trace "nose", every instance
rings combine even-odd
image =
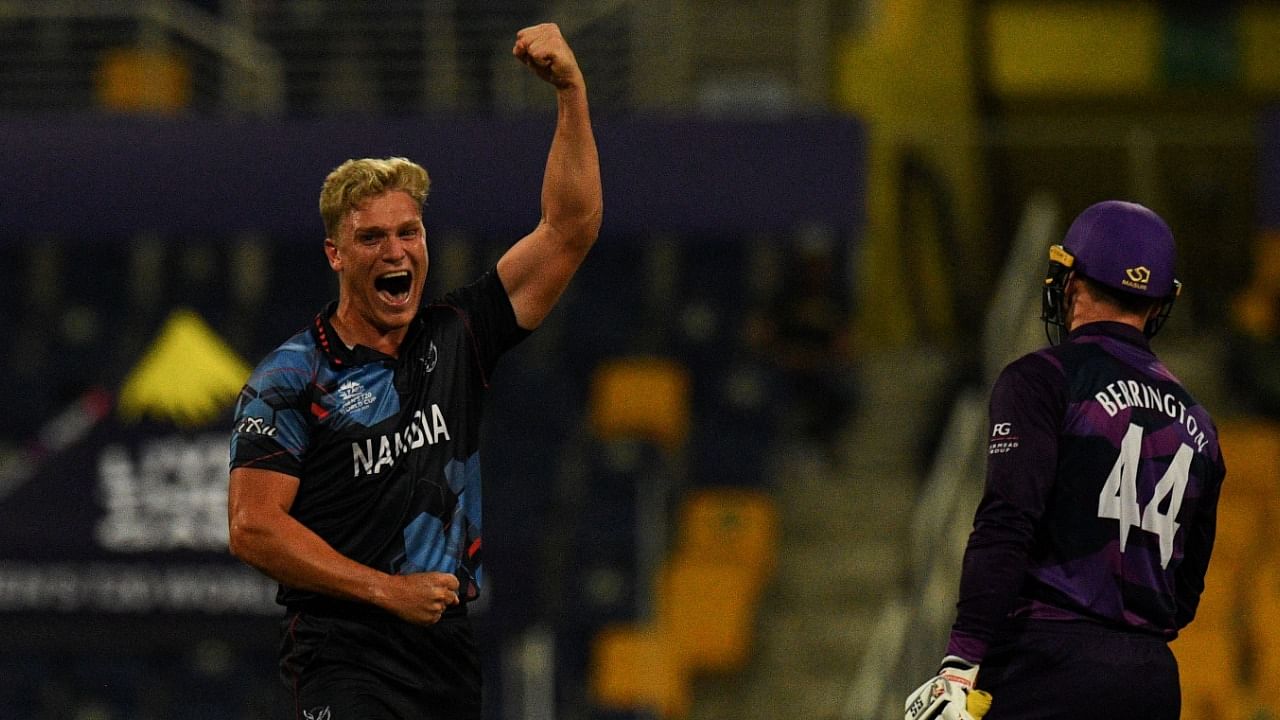
[[[406,250],[401,242],[396,237],[390,237],[381,245],[381,255],[383,260],[392,263],[397,262],[407,254]]]

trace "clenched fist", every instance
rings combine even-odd
[[[541,78],[559,89],[565,89],[583,86],[584,80],[575,56],[563,36],[558,26],[552,23],[544,23],[519,30],[512,53],[516,58],[529,67]]]
[[[438,621],[448,607],[459,603],[459,580],[451,573],[426,572],[407,575],[386,575],[381,595],[375,603],[406,621],[421,625],[430,625]]]

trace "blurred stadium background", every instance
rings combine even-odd
[[[551,126],[549,93],[508,57],[514,30],[543,18],[561,23],[588,76],[605,177],[606,221],[599,243],[549,323],[505,360],[493,389],[485,461],[489,594],[474,614],[486,654],[490,719],[898,718],[904,694],[935,668],[952,615],[959,558],[981,482],[986,389],[1001,364],[1041,343],[1037,294],[1047,247],[1091,201],[1119,196],[1150,204],[1174,226],[1186,292],[1156,347],[1220,420],[1229,473],[1202,616],[1173,646],[1183,662],[1185,718],[1258,720],[1280,716],[1274,688],[1280,664],[1280,270],[1280,9],[1270,3],[897,0],[386,0],[372,4],[332,0],[0,0],[0,322],[5,410],[0,416],[0,715],[83,720],[287,717],[276,690],[274,586],[226,555],[225,494],[229,407],[251,364],[302,324],[336,291],[322,256],[315,198],[324,172],[350,156],[401,154],[425,163],[435,182],[426,212],[435,293],[471,278],[536,221],[538,180]]]

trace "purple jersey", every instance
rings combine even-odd
[[[1194,617],[1213,545],[1216,508],[1225,469],[1212,419],[1153,354],[1141,332],[1125,324],[1102,322],[1075,329],[1065,343],[1024,356],[1006,367],[992,390],[986,486],[965,553],[957,615],[947,652],[979,663],[1005,619],[1090,620],[1116,629],[1150,633],[1171,639]]]

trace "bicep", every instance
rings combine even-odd
[[[228,488],[228,513],[232,534],[236,534],[238,529],[259,526],[282,514],[288,514],[298,491],[299,481],[296,477],[279,472],[257,468],[239,467],[231,470]]]
[[[1020,514],[1029,518],[1040,517],[1056,476],[1061,418],[1066,408],[1064,390],[1051,367],[1030,357],[1005,369],[993,388],[989,410],[987,468],[987,494],[997,496]]]

